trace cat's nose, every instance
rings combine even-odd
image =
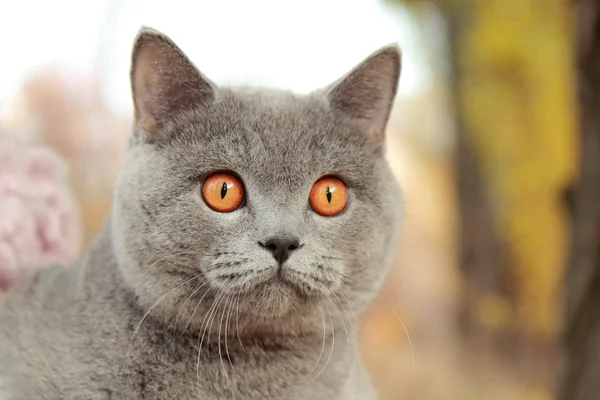
[[[264,241],[259,242],[260,245],[270,251],[275,259],[280,265],[284,263],[289,257],[292,252],[300,247],[300,243],[298,238],[294,237],[286,236],[280,236],[276,237],[272,237]]]

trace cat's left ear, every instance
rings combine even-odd
[[[396,95],[401,66],[401,54],[398,45],[389,45],[373,53],[346,75],[325,90],[331,106],[334,111],[356,123],[369,139],[378,144],[383,142],[385,129],[388,121],[394,99]]]
[[[162,33],[151,28],[143,27],[136,37],[132,52],[131,77],[131,83],[135,112],[136,131],[140,130],[154,139],[161,137],[164,125],[182,112],[207,105],[214,99],[215,85],[205,78],[173,41]]]

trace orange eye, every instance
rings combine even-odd
[[[348,198],[348,192],[345,184],[339,179],[332,177],[325,177],[320,179],[313,185],[309,197],[310,204],[313,210],[319,214],[325,216],[333,216],[343,211],[346,206]]]
[[[244,187],[240,180],[232,174],[226,173],[215,173],[207,178],[204,182],[202,188],[202,195],[204,200],[209,207],[216,211],[225,213],[234,211],[240,207],[244,200],[245,192]]]

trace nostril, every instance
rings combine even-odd
[[[271,244],[266,245],[263,247],[265,247],[271,251],[273,252],[277,251],[277,247],[276,245],[271,243]]]
[[[277,250],[277,245],[274,243],[269,241],[263,242],[264,241],[259,241],[258,244],[262,247],[272,252],[278,251]]]

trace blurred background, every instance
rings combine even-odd
[[[405,225],[396,260],[382,293],[363,319],[360,330],[364,356],[383,399],[480,400],[513,399],[538,400],[551,399],[560,365],[559,348],[563,301],[562,285],[567,256],[569,232],[568,194],[578,166],[579,135],[573,55],[575,51],[572,2],[564,0],[314,0],[295,1],[172,0],[168,2],[144,0],[9,0],[0,2],[0,134],[27,143],[49,146],[68,162],[70,182],[82,210],[85,246],[102,224],[110,205],[113,181],[121,163],[133,116],[128,77],[131,44],[138,29],[145,24],[169,34],[209,78],[220,84],[257,84],[307,92],[332,82],[377,48],[396,41],[403,49],[403,69],[399,93],[387,134],[389,160],[407,196]]]

